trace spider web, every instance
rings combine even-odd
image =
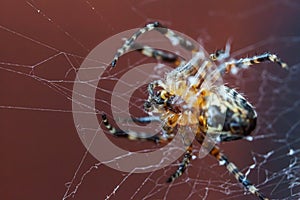
[[[224,46],[229,38],[232,42],[231,56],[237,58],[249,56],[270,51],[277,54],[289,64],[290,69],[286,71],[273,64],[261,64],[239,72],[237,75],[226,75],[223,80],[230,86],[243,93],[256,108],[259,117],[258,126],[250,139],[224,143],[219,146],[223,151],[256,186],[272,199],[300,199],[299,158],[300,95],[298,87],[300,83],[300,62],[299,58],[300,28],[296,21],[299,17],[300,4],[295,1],[257,1],[229,4],[213,2],[209,3],[189,3],[185,5],[178,1],[164,1],[148,0],[139,2],[131,1],[116,2],[78,1],[15,1],[3,2],[1,8],[0,26],[1,42],[0,65],[1,97],[0,101],[1,125],[3,129],[1,133],[1,175],[2,181],[0,194],[3,199],[18,199],[26,197],[32,199],[253,199],[229,173],[210,156],[200,159],[194,159],[184,174],[172,184],[165,184],[166,179],[178,168],[179,160],[160,170],[144,174],[128,173],[115,170],[96,160],[82,144],[75,129],[89,131],[89,127],[81,127],[73,122],[72,111],[72,91],[78,69],[91,50],[105,39],[124,30],[143,26],[148,22],[158,20],[168,27],[183,32],[203,44],[209,53]],[[97,87],[97,93],[94,99],[98,110],[110,113],[111,106],[118,110],[121,121],[124,110],[115,105],[111,105],[109,94],[121,76],[138,64],[146,63],[150,60],[136,53],[122,57],[116,69],[105,71]],[[127,150],[145,152],[161,147],[151,143],[130,141],[108,137],[117,145]],[[144,114],[141,109],[146,97],[145,86],[133,91],[129,107],[132,116],[140,116]],[[159,64],[155,73],[159,76],[165,73],[164,69]],[[109,63],[98,60],[100,68],[106,69]],[[129,128],[137,125],[129,121],[123,123]],[[196,146],[193,153],[197,156],[200,147]],[[172,157],[171,152],[166,152],[166,157]],[[135,86],[125,82],[129,88]]]

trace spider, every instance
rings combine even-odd
[[[217,79],[227,72],[235,73],[238,70],[247,66],[264,62],[269,61],[277,64],[283,68],[288,68],[287,64],[283,62],[274,54],[266,53],[249,58],[245,58],[226,62],[222,62],[227,52],[223,50],[218,50],[209,56],[204,57],[202,52],[190,41],[176,34],[171,30],[165,27],[158,22],[154,22],[146,25],[131,36],[117,52],[112,61],[110,66],[115,67],[119,58],[130,49],[134,49],[149,57],[174,64],[177,67],[167,74],[163,80],[158,80],[150,83],[147,88],[149,95],[144,105],[144,110],[151,115],[148,117],[136,118],[133,120],[143,123],[147,123],[158,119],[152,114],[158,115],[162,128],[163,134],[155,135],[145,139],[151,141],[158,143],[163,143],[172,140],[175,128],[183,137],[187,130],[192,131],[196,140],[208,150],[210,155],[217,159],[220,164],[226,167],[229,173],[233,174],[236,180],[249,192],[263,200],[269,199],[253,184],[245,176],[220,150],[217,145],[207,145],[204,141],[208,134],[217,136],[218,142],[231,141],[244,138],[250,134],[256,127],[257,114],[252,105],[240,94],[235,90],[222,84],[217,84]],[[193,58],[188,62],[176,54],[165,51],[152,48],[135,42],[138,37],[144,33],[152,30],[156,30],[172,42],[174,46],[179,45],[194,54]],[[168,178],[167,182],[171,182],[181,176],[192,159],[192,142],[187,142],[184,156],[177,170]],[[135,140],[145,140],[136,134],[131,134],[127,131],[120,130],[112,126],[109,122],[105,114],[102,117],[104,125],[112,135],[119,137],[123,137]],[[217,61],[222,63],[215,69],[212,68]],[[217,120],[223,117],[223,120]],[[173,41],[177,41],[176,45]]]

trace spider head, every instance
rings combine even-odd
[[[147,112],[156,112],[162,109],[163,109],[163,108],[165,104],[165,99],[161,97],[161,91],[156,91],[152,93],[151,93],[146,101],[145,100],[144,106],[144,110]]]
[[[179,113],[182,111],[181,109],[183,101],[181,98],[175,95],[170,94],[170,93],[163,89],[159,89],[161,90],[158,90],[149,95],[148,99],[144,104],[144,110],[147,112],[153,112],[157,111],[159,112],[163,112],[167,110],[171,111],[174,113]]]

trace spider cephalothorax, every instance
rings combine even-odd
[[[192,42],[182,37],[177,35],[169,29],[163,27],[157,22],[147,25],[138,31],[130,38],[125,43],[117,52],[111,64],[113,67],[116,65],[118,58],[131,48],[134,48],[146,56],[174,64],[178,67],[166,74],[165,79],[154,81],[148,85],[148,91],[149,95],[144,105],[145,111],[156,117],[138,118],[134,120],[142,123],[160,119],[163,134],[149,137],[147,140],[157,142],[164,142],[170,140],[174,137],[174,130],[177,129],[177,134],[181,134],[183,137],[187,134],[186,130],[192,132],[198,142],[205,147],[210,154],[218,160],[220,164],[225,166],[230,173],[244,186],[246,190],[264,200],[268,199],[252,184],[224,154],[220,152],[219,148],[213,144],[207,145],[204,141],[206,137],[211,136],[218,142],[237,140],[249,135],[256,127],[257,114],[252,105],[240,94],[235,90],[222,84],[218,83],[217,79],[227,72],[235,73],[238,69],[255,64],[267,61],[276,63],[283,68],[287,68],[287,64],[281,61],[276,55],[268,53],[248,58],[223,62],[223,58],[227,51],[219,50],[207,57],[202,49],[197,49]],[[155,49],[148,46],[135,43],[136,38],[146,32],[152,30],[156,30],[162,34],[171,41],[174,46],[179,45],[187,50],[192,52],[193,56],[191,60],[187,61],[175,54]],[[186,147],[186,152],[178,169],[166,182],[172,182],[182,174],[185,170],[192,157],[192,142],[185,141]],[[105,114],[103,114],[103,122],[112,135],[144,140],[146,138],[139,138],[137,133],[135,137],[131,136],[125,131],[115,129],[108,121]],[[222,62],[216,66],[215,61]]]

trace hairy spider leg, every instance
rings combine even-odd
[[[105,114],[102,115],[103,123],[107,129],[108,129],[111,134],[117,137],[121,137],[126,138],[132,140],[136,140],[149,141],[157,143],[165,143],[173,139],[174,135],[172,135],[164,134],[163,136],[159,135],[152,136],[147,138],[148,137],[138,137],[138,135],[143,134],[147,134],[145,133],[138,133],[138,134],[131,131],[126,132],[122,130],[119,130],[112,126],[109,122]],[[169,177],[166,182],[170,183],[182,175],[188,166],[189,163],[192,158],[192,143],[190,142],[188,147],[186,149],[185,153],[181,162],[176,172]]]
[[[116,66],[117,60],[125,53],[130,49],[134,49],[140,52],[146,56],[155,58],[155,59],[173,63],[179,67],[174,70],[174,73],[181,73],[187,76],[192,75],[199,70],[199,67],[202,67],[201,72],[206,70],[207,64],[213,65],[212,64],[209,59],[205,61],[205,56],[203,51],[198,52],[198,50],[192,42],[176,34],[171,30],[163,26],[157,22],[153,22],[155,23],[150,23],[145,26],[132,35],[116,53],[111,64],[112,67]],[[188,63],[182,58],[175,54],[160,50],[158,50],[148,46],[139,44],[135,42],[138,37],[144,33],[153,30],[155,30],[159,32],[169,39],[173,46],[180,45],[185,49],[195,54],[192,59]],[[200,60],[206,62],[198,66]],[[204,77],[195,77],[201,80]],[[204,75],[205,73],[200,74]]]
[[[233,174],[237,181],[241,183],[246,190],[260,198],[262,200],[269,200],[255,185],[250,182],[242,172],[240,172],[236,165],[232,162],[230,162],[226,156],[222,153],[220,151],[217,147],[214,147],[210,152],[210,154],[216,158],[219,162],[220,164],[225,166],[230,173]]]
[[[173,135],[165,135],[167,134],[161,135],[155,135],[150,137],[146,136],[149,134],[145,133],[137,133],[133,131],[129,130],[128,131],[124,131],[120,129],[116,129],[115,127],[111,125],[107,118],[106,114],[102,114],[102,117],[103,123],[108,130],[110,134],[114,135],[113,136],[126,138],[132,140],[136,140],[149,141],[157,143],[165,143],[169,141],[173,138]]]
[[[247,179],[245,175],[241,172],[240,171],[234,163],[229,161],[227,157],[222,153],[221,153],[219,148],[216,146],[209,143],[204,142],[205,136],[199,132],[200,133],[196,134],[196,139],[202,146],[208,150],[209,150],[209,154],[216,158],[217,160],[220,164],[221,165],[225,166],[229,173],[233,174],[236,180],[241,183],[246,190],[260,198],[262,200],[269,200],[258,188]]]
[[[156,122],[160,122],[160,118],[156,116],[148,116],[144,117],[140,117],[132,118],[132,121],[135,122],[143,123],[147,124],[145,123]]]
[[[224,50],[216,50],[214,53],[210,54],[210,57],[212,61],[217,61],[218,59],[219,58],[226,53],[225,52]]]
[[[177,66],[184,65],[185,61],[185,60],[176,54],[162,50],[159,50],[146,45],[143,45],[138,43],[134,43],[133,45],[132,43],[131,49],[133,49],[140,52],[145,56],[155,58],[156,60],[163,61],[167,62],[172,63],[177,67]]]
[[[171,30],[163,26],[158,22],[153,22],[155,23],[150,23],[148,24],[144,27],[140,29],[136,32],[127,40],[125,42],[121,48],[117,50],[117,52],[115,55],[111,64],[112,67],[116,66],[116,64],[120,56],[121,56],[129,50],[132,46],[138,37],[143,34],[150,31],[155,30],[159,32],[169,39],[173,46],[179,45],[189,51],[196,52],[197,50],[193,43],[190,41],[176,34]]]
[[[172,182],[182,175],[188,166],[190,162],[190,161],[192,158],[192,144],[190,144],[187,148],[182,161],[181,162],[178,168],[175,173],[170,176],[167,180],[167,184],[168,183]]]
[[[230,72],[235,75],[238,70],[239,69],[245,67],[243,66],[248,66],[252,65],[269,61],[277,64],[283,68],[287,69],[288,67],[288,65],[280,59],[277,55],[270,53],[266,53],[259,55],[251,57],[252,58],[242,58],[236,61],[234,61],[226,62],[222,69],[220,69],[220,70],[222,74],[225,72]]]
[[[199,75],[200,71],[202,74],[200,75],[204,75],[203,70],[204,72],[209,62],[207,61],[204,63],[199,67],[198,64],[199,60],[204,60],[204,55],[201,53],[197,54],[197,52],[194,52],[194,57],[188,62],[184,59],[176,54],[162,50],[159,50],[146,45],[141,44],[137,43],[133,43],[131,48],[142,53],[144,55],[148,57],[152,57],[156,59],[157,60],[161,60],[167,62],[172,63],[177,67],[174,71],[174,73],[181,73],[185,75],[186,76],[192,75],[198,72],[198,74],[194,77],[202,80],[203,78],[204,77],[199,78],[200,74]],[[161,82],[158,86],[162,86]]]
[[[213,83],[221,78],[221,76],[225,74],[223,73],[229,72],[233,74],[237,73],[239,69],[242,69],[246,67],[244,66],[248,66],[261,63],[270,61],[277,64],[283,68],[287,69],[288,67],[289,66],[274,54],[269,53],[265,53],[265,54],[254,56],[250,58],[242,58],[238,60],[230,61],[220,65],[214,70],[207,75],[207,82],[209,82]],[[220,50],[210,55],[210,60],[214,61],[218,60],[218,57],[225,51],[221,50]]]
[[[145,124],[153,122],[161,122],[160,118],[157,116],[145,116],[143,117],[133,117],[129,119],[123,119],[119,118],[115,119],[115,121],[122,122],[136,122],[140,123]]]

